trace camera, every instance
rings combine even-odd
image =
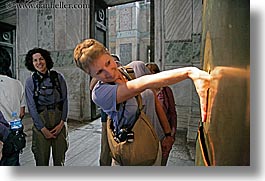
[[[117,137],[119,141],[119,142],[123,142],[126,141],[131,143],[132,141],[133,143],[134,137],[134,133],[131,131],[127,130],[127,128],[122,128],[122,130],[121,128]]]

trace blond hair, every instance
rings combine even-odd
[[[90,63],[91,63],[100,56],[104,54],[110,54],[105,46],[101,43],[94,39],[86,39],[78,44],[74,50],[74,60],[77,66],[78,67],[84,71],[89,74],[89,70],[88,67]]]

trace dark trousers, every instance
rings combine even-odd
[[[55,139],[46,139],[40,130],[39,132],[35,126],[33,126],[32,143],[32,150],[36,162],[36,166],[49,166],[50,154],[52,148],[53,164],[55,166],[64,166],[65,160],[65,155],[68,148],[67,135],[65,125],[62,130],[59,134]]]
[[[102,109],[101,111],[101,119],[102,125],[101,142],[101,146],[100,157],[100,161],[99,159],[100,166],[111,166],[112,158],[111,153],[108,142],[107,135],[107,115]]]
[[[101,140],[101,144],[100,161],[100,166],[111,166],[112,158],[110,148],[108,143],[107,134],[107,124],[106,122],[102,122],[102,129]]]
[[[68,133],[65,126],[64,125],[61,131],[58,135],[57,135],[55,139],[46,139],[42,132],[38,130],[35,126],[33,126],[32,131],[32,150],[36,162],[36,166],[49,166],[50,154],[50,152],[52,152],[53,164],[55,166],[64,166],[65,162],[65,156],[66,152],[68,149],[68,138],[67,140]],[[53,129],[60,121],[61,115],[61,111],[57,108],[54,110],[49,110],[45,109],[44,111],[39,114],[42,121],[47,129]]]
[[[19,159],[19,152],[15,153],[10,156],[4,156],[3,154],[2,160],[1,158],[0,165],[3,166],[20,166]]]

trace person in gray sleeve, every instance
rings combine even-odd
[[[17,165],[5,165],[3,161],[5,159],[1,159],[3,158],[2,155],[3,157],[2,151],[3,153],[3,147],[4,143],[7,138],[9,133],[9,128],[8,130],[9,125],[7,121],[5,119],[0,109],[0,166],[19,166]],[[15,159],[14,159],[12,160],[17,160]],[[17,161],[14,162],[17,163]]]
[[[27,78],[25,85],[25,92],[28,109],[33,121],[32,148],[36,163],[36,166],[49,166],[50,150],[52,147],[53,166],[64,166],[65,162],[65,155],[68,148],[66,122],[67,122],[68,106],[67,87],[66,82],[62,74],[54,70],[51,70],[53,66],[53,62],[49,51],[41,48],[35,48],[28,51],[25,60],[25,66],[29,71],[33,72],[31,76]]]
[[[19,117],[22,121],[25,114],[25,100],[24,87],[20,81],[16,79],[12,76],[12,72],[10,68],[11,66],[11,58],[7,50],[1,47],[0,48],[0,113],[1,111],[0,120],[0,138],[2,132],[3,139],[2,141],[4,145],[3,147],[2,160],[0,165],[7,166],[20,166],[20,156],[21,150],[13,149],[16,147],[11,146],[13,140],[10,139],[12,134],[9,125],[12,120],[12,112],[16,112]],[[16,143],[21,143],[25,139],[16,139]],[[6,122],[7,124],[3,123]]]

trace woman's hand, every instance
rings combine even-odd
[[[64,121],[62,119],[59,124],[50,131],[54,136],[57,136],[61,131],[64,125]]]
[[[201,113],[202,121],[203,123],[206,119],[206,117],[207,111],[206,113],[207,107],[207,92],[210,86],[210,81],[211,77],[210,74],[204,71],[200,70],[196,68],[194,68],[193,70],[192,68],[192,73],[189,74],[189,77],[193,80],[195,87],[200,99]]]
[[[41,133],[42,132],[46,139],[52,139],[57,137],[49,131],[46,127],[44,127],[41,129]]]

